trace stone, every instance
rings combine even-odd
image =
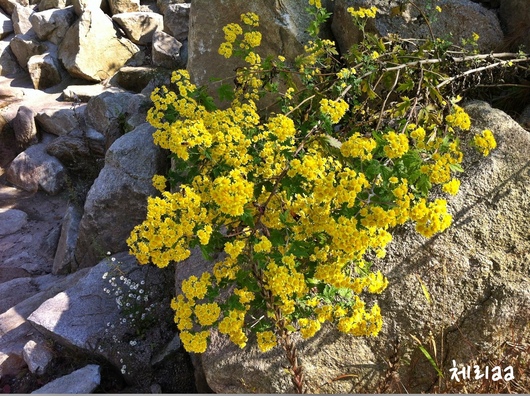
[[[138,12],[140,9],[140,0],[108,0],[110,9],[112,15],[120,14],[121,13]]]
[[[34,13],[30,16],[30,21],[37,36],[41,41],[49,41],[56,45],[59,45],[65,37],[67,31],[76,19],[76,15],[73,6],[69,6],[61,9],[56,9],[56,8]]]
[[[10,42],[10,47],[12,51],[15,56],[18,63],[24,70],[28,70],[27,64],[30,58],[35,55],[40,55],[44,53],[47,49],[46,45],[37,40],[37,38],[32,34],[28,33],[26,34],[17,34]]]
[[[517,121],[521,126],[527,130],[530,130],[530,105],[527,105],[523,110],[519,116],[517,120]]]
[[[54,259],[52,271],[53,274],[64,274],[72,272],[72,267],[74,263],[74,255],[78,234],[79,226],[82,215],[82,208],[70,203],[63,219],[59,241]]]
[[[101,381],[100,366],[92,364],[84,367],[64,376],[58,378],[50,382],[37,390],[33,391],[32,394],[87,394],[91,393],[99,386]]]
[[[122,37],[118,37],[111,19],[99,9],[87,9],[71,27],[59,47],[59,58],[72,76],[95,82],[101,81],[111,77],[140,49],[127,39]]]
[[[54,195],[60,192],[64,187],[66,182],[66,172],[62,164],[54,157],[46,153],[47,142],[43,142],[30,147],[16,157],[12,162],[6,173],[7,180],[20,188],[31,192],[35,192],[40,188],[50,194]]]
[[[112,19],[121,26],[130,40],[134,43],[140,45],[146,45],[151,43],[155,31],[163,28],[164,24],[163,16],[159,14],[151,12],[128,12],[126,13],[113,14]]]
[[[63,9],[71,5],[71,1],[69,0],[40,0],[38,3],[38,11],[43,11],[51,9]]]
[[[34,144],[38,143],[37,130],[35,122],[35,115],[34,111],[30,108],[26,106],[20,106],[15,117],[12,121],[12,126],[15,136],[16,141],[20,150],[24,150],[30,146]]]
[[[2,12],[0,10],[0,39],[2,39],[14,32],[14,27],[10,17],[9,17]]]
[[[190,0],[156,0],[157,8],[162,12],[160,13],[164,14],[168,6],[172,4],[182,4],[189,3],[192,1]]]
[[[40,375],[45,373],[46,369],[53,359],[53,354],[51,350],[44,345],[36,343],[34,340],[30,340],[24,345],[23,352],[23,356],[24,360],[28,366],[30,372],[35,373]]]
[[[74,287],[67,290],[46,301],[28,317],[28,321],[41,332],[55,341],[79,353],[90,353],[107,360],[120,370],[128,382],[141,383],[144,378],[152,373],[149,363],[153,355],[164,347],[176,335],[169,304],[172,279],[170,271],[151,271],[148,266],[140,266],[133,257],[125,253],[119,253],[106,258],[91,268],[87,275]],[[155,326],[148,326],[153,320],[158,324]]]
[[[67,134],[75,129],[78,129],[83,121],[84,113],[86,106],[84,105],[75,105],[64,103],[66,104],[59,104],[56,106],[44,108],[35,114],[35,121],[44,132],[58,136],[62,136]]]
[[[107,89],[101,84],[95,84],[91,85],[71,85],[64,89],[62,95],[62,100],[69,101],[79,103],[86,103],[92,98],[99,95]],[[113,87],[108,90],[112,91]]]
[[[29,33],[32,28],[33,28],[31,23],[30,18],[34,11],[33,11],[31,7],[27,7],[23,6],[17,4],[14,9],[13,13],[11,17],[13,23],[15,34],[25,34]]]
[[[40,55],[33,55],[28,61],[27,66],[33,85],[35,89],[43,90],[52,87],[61,83],[62,79],[61,67],[57,58],[57,54],[52,52],[46,52]]]
[[[95,10],[100,9],[107,14],[111,13],[109,7],[107,0],[73,0],[71,1],[74,8],[75,12],[78,17],[82,15],[85,10]]]
[[[394,32],[403,38],[430,38],[430,32],[427,24],[423,22],[423,18],[419,10],[411,4],[402,7],[397,0],[388,1],[384,0],[338,0],[335,5],[332,23],[332,30],[341,53],[346,53],[355,43],[359,42],[361,33],[354,24],[351,15],[347,12],[347,8],[352,7],[356,8],[376,6],[378,10],[376,18],[367,20],[366,30],[384,36]],[[435,37],[447,39],[457,45],[461,45],[461,39],[468,39],[476,32],[480,37],[477,43],[480,51],[485,52],[491,52],[501,45],[503,36],[499,22],[494,12],[479,5],[466,0],[440,0],[435,4],[441,8],[443,12],[437,12],[430,4],[429,0],[421,0],[414,3],[432,17],[430,25]]]
[[[164,11],[163,17],[164,31],[178,40],[182,42],[188,38],[189,30],[189,19],[191,4],[187,3],[178,3],[174,4],[169,4]]]
[[[104,157],[104,146],[98,145],[96,153],[93,149],[94,144],[91,145],[88,138],[81,136],[82,132],[80,130],[79,136],[71,135],[65,135],[58,138],[49,143],[46,149],[47,153],[59,159],[64,166],[78,174],[82,174],[92,167],[96,167],[96,161]]]
[[[169,69],[177,69],[184,68],[186,63],[186,59],[182,57],[181,49],[184,45],[173,37],[162,31],[156,31],[153,36],[152,53],[152,61],[154,66],[163,67]]]
[[[377,300],[384,318],[384,326],[376,338],[360,338],[343,335],[326,325],[315,337],[304,341],[296,337],[299,359],[303,365],[309,393],[374,393],[383,389],[388,393],[406,391],[413,393],[429,392],[438,379],[438,375],[410,335],[416,336],[433,355],[429,338],[434,338],[440,370],[446,375],[452,366],[452,360],[464,365],[471,364],[477,356],[488,356],[496,360],[495,347],[513,339],[526,340],[530,337],[526,312],[530,312],[530,242],[528,238],[530,202],[527,185],[530,181],[530,171],[526,147],[530,146],[530,135],[505,113],[479,101],[462,105],[473,121],[471,130],[461,136],[465,148],[460,193],[448,200],[449,211],[453,216],[453,225],[443,233],[428,240],[416,233],[412,224],[396,229],[385,259],[374,260],[374,268],[382,271],[389,279],[388,289],[370,301]],[[258,351],[253,340],[243,351],[213,331],[210,348],[200,358],[209,386],[217,393],[255,392],[260,393],[281,393],[293,391],[289,376],[283,368],[287,363],[281,348],[264,354]],[[473,135],[487,128],[494,131],[498,146],[488,157],[484,157],[469,145]],[[192,273],[198,275],[212,263],[204,263]],[[176,267],[184,271],[190,271],[187,261]],[[331,381],[346,373],[350,376],[339,381]],[[389,380],[389,361],[393,369]],[[428,291],[430,298],[426,298],[423,288]],[[237,373],[237,382],[232,373]]]
[[[154,145],[152,135],[155,129],[148,124],[144,123],[116,140],[106,153],[105,165],[94,182],[87,196],[84,208],[84,214],[81,221],[75,255],[79,269],[95,265],[107,251],[124,250],[128,249],[125,242],[134,226],[142,222],[146,214],[147,197],[156,194],[151,180],[154,174],[160,173],[164,168],[164,155],[159,147]]]
[[[15,56],[11,49],[10,44],[11,40],[16,36],[12,35],[8,36],[2,40],[0,40],[0,76],[8,76],[18,74],[23,70],[19,65]]]
[[[0,8],[2,8],[8,15],[12,15],[13,12],[17,4],[23,6],[28,6],[29,4],[27,0],[0,0]]]
[[[88,270],[82,270],[65,277],[57,278],[52,282],[49,282],[47,288],[41,288],[41,291],[25,299],[4,313],[0,314],[0,352],[0,376],[11,374],[16,375],[27,365],[23,358],[24,348],[28,341],[32,340],[39,344],[45,343],[45,340],[26,319],[34,311],[45,301],[51,298],[66,289],[71,287],[77,283],[82,276],[86,275]],[[3,274],[4,268],[1,269]]]
[[[14,209],[10,209],[0,208],[0,236],[12,234],[17,232],[24,227],[27,223],[27,214],[20,210]]]
[[[87,125],[102,133],[105,137],[105,142],[106,148],[109,148],[115,140],[129,131],[126,127],[126,122],[129,117],[136,114],[146,114],[149,103],[145,96],[124,91],[122,92],[109,92],[107,91],[91,99],[87,104],[86,114]]]
[[[241,10],[254,12],[260,16],[260,23],[259,30],[262,35],[262,42],[260,48],[260,54],[263,59],[267,56],[271,55],[275,56],[282,55],[289,61],[294,61],[295,57],[303,52],[303,45],[311,39],[306,32],[312,19],[305,10],[306,2],[295,0],[284,0],[280,2],[263,2],[243,0],[223,1],[216,1],[214,7],[211,0],[195,0],[190,10],[189,25],[189,51],[187,67],[193,82],[198,85],[208,85],[212,77],[221,79],[234,77],[234,69],[246,65],[242,60],[234,58],[226,59],[216,51],[224,40],[222,28],[229,23],[236,23],[240,21]],[[216,88],[212,87],[211,94],[215,93]],[[163,12],[165,8],[159,7]]]
[[[129,91],[136,92],[140,92],[153,80],[155,86],[170,84],[170,78],[171,72],[166,69],[152,66],[138,67],[123,66],[116,75],[116,81],[119,86]]]
[[[11,308],[15,306],[19,303],[43,290],[49,288],[53,282],[57,281],[57,277],[50,275],[41,275],[43,276],[17,278],[0,284],[0,315],[6,312]],[[16,289],[16,293],[12,292]]]
[[[528,3],[523,0],[504,0],[500,2],[499,17],[504,28],[508,49],[515,52],[521,50],[521,49],[527,53],[530,52],[530,11],[528,7]]]

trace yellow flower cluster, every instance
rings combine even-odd
[[[445,116],[445,121],[452,127],[456,127],[461,129],[465,131],[470,129],[471,121],[469,116],[462,107],[455,104],[453,106],[454,112],[449,115]]]
[[[259,348],[261,352],[266,352],[270,350],[276,346],[277,344],[277,339],[275,334],[271,331],[264,331],[262,332],[258,332],[257,335],[257,343]]]
[[[188,242],[196,236],[196,226],[207,220],[207,211],[201,207],[201,198],[187,186],[182,186],[180,191],[175,193],[163,192],[161,197],[149,197],[147,205],[147,218],[143,223],[134,227],[127,241],[131,254],[135,256],[141,265],[150,262],[162,268],[166,266],[172,261],[181,261],[189,257],[190,252],[187,246]],[[183,216],[187,221],[179,221]]]
[[[375,18],[376,14],[378,10],[377,7],[373,6],[370,8],[364,8],[360,7],[357,11],[352,7],[347,8],[347,12],[351,14],[353,17],[358,18]]]
[[[340,319],[337,326],[339,331],[356,336],[376,336],[382,328],[382,318],[379,306],[375,304],[369,312],[366,312],[363,307],[354,311],[352,315],[343,317]]]
[[[485,157],[489,154],[491,150],[496,148],[497,144],[491,130],[486,129],[482,131],[482,133],[474,136],[473,141],[476,146],[481,152]]]
[[[349,108],[349,105],[342,99],[336,100],[325,99],[320,100],[320,109],[322,113],[330,117],[333,125],[339,122]]]
[[[309,0],[309,5],[313,5],[317,8],[322,8],[321,1],[322,0]]]
[[[313,337],[320,329],[321,327],[321,323],[317,320],[310,319],[304,318],[298,319],[298,323],[300,327],[300,332],[303,338],[306,339]]]
[[[234,310],[229,311],[229,315],[224,317],[219,324],[218,328],[220,333],[229,335],[230,339],[233,343],[237,345],[241,348],[245,348],[248,338],[243,331],[244,321],[246,311]]]
[[[372,160],[372,152],[376,147],[377,145],[374,139],[370,138],[363,137],[358,133],[354,133],[348,140],[341,145],[340,150],[342,154],[347,157],[359,158],[363,160]]]
[[[166,186],[167,180],[164,176],[160,175],[154,175],[152,179],[153,186],[159,191],[162,192],[165,190]]]
[[[154,90],[147,120],[157,129],[153,136],[155,144],[170,151],[175,162],[173,172],[180,179],[176,193],[167,192],[168,179],[158,175],[151,180],[161,196],[149,199],[146,220],[134,229],[128,241],[131,251],[142,264],[151,262],[160,267],[188,258],[190,246],[200,246],[204,253],[224,246],[225,256],[208,272],[182,281],[182,292],[171,303],[184,347],[189,351],[201,353],[206,350],[210,327],[215,326],[242,349],[248,342],[245,320],[250,309],[268,309],[260,329],[276,329],[278,315],[297,328],[304,339],[313,337],[325,322],[334,322],[342,332],[357,336],[376,335],[381,329],[382,319],[379,307],[366,308],[359,295],[363,293],[379,294],[387,288],[388,281],[381,272],[370,272],[363,257],[369,253],[381,258],[392,238],[390,229],[411,220],[415,222],[417,231],[428,237],[447,228],[452,220],[444,200],[428,202],[412,174],[422,172],[421,180],[442,185],[443,192],[456,195],[460,181],[451,178],[451,170],[463,160],[457,141],[447,140],[439,112],[430,126],[420,115],[410,125],[404,117],[389,127],[382,116],[383,130],[404,126],[402,132],[388,131],[380,137],[368,109],[358,120],[350,116],[348,100],[355,96],[355,86],[343,100],[338,94],[357,72],[356,68],[329,68],[336,53],[335,44],[327,39],[309,42],[303,55],[296,60],[302,83],[313,81],[319,88],[287,88],[280,98],[281,113],[258,113],[257,102],[269,88],[277,89],[274,73],[264,69],[260,55],[254,50],[261,44],[261,33],[251,30],[260,24],[256,14],[241,14],[241,24],[229,24],[223,29],[225,42],[219,47],[219,53],[227,58],[237,55],[249,65],[236,71],[233,102],[222,109],[212,110],[185,70],[172,73],[173,90],[163,87]],[[452,112],[444,118],[450,133],[453,128],[469,129],[470,119],[463,109],[452,102]],[[264,353],[279,344],[274,330],[257,331],[258,348]],[[496,145],[490,131],[485,131],[473,140],[485,155]],[[354,18],[375,18],[378,9],[373,8],[347,9]],[[283,74],[289,67],[282,56],[268,61]],[[226,286],[234,291],[224,303],[214,299]],[[322,295],[322,288],[340,291],[331,299]],[[288,108],[287,101],[295,97],[303,101]],[[366,54],[374,59],[381,55],[372,48]],[[310,5],[321,8],[321,0],[309,0]],[[362,136],[372,130],[374,138]],[[328,76],[333,83],[326,86]],[[295,85],[291,80],[284,87]],[[170,179],[173,187],[177,177]]]
[[[458,192],[460,185],[460,180],[456,179],[450,179],[452,180],[446,183],[442,186],[442,190],[447,193],[452,195],[456,195]]]
[[[220,176],[214,180],[212,193],[213,201],[218,205],[221,212],[230,216],[241,216],[244,212],[245,205],[249,203],[253,198],[253,193],[254,183],[247,181],[241,171],[236,170],[232,170],[228,176]]]
[[[284,314],[288,315],[294,312],[294,301],[291,299],[296,297],[301,298],[307,293],[308,289],[303,273],[298,272],[293,262],[287,265],[279,265],[274,262],[270,262],[264,272],[264,288],[270,292],[281,301],[281,309]]]
[[[240,16],[242,22],[246,25],[256,27],[260,26],[259,25],[259,16],[256,14],[252,12],[248,12],[240,15],[242,16]]]
[[[391,159],[398,158],[402,157],[405,153],[409,151],[409,144],[407,135],[403,133],[398,133],[391,131],[386,133],[384,137],[385,140],[388,144],[384,146],[384,151],[386,156]]]
[[[207,341],[211,331],[203,331],[194,333],[186,331],[182,331],[179,335],[179,337],[186,351],[198,353],[204,353],[207,348]]]
[[[439,232],[444,231],[451,224],[452,216],[447,211],[447,202],[441,199],[437,199],[433,202],[427,204],[425,199],[422,198],[411,210],[411,219],[416,222],[416,229],[419,233],[428,238]]]

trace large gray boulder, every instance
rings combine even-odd
[[[12,162],[6,173],[7,180],[22,189],[27,191],[34,192],[41,189],[52,195],[59,193],[64,187],[66,182],[66,172],[63,166],[58,159],[46,153],[47,140],[32,146],[17,156]]]
[[[0,39],[2,39],[7,36],[11,34],[14,30],[14,27],[10,17],[9,17],[2,12],[0,10]]]
[[[191,8],[191,4],[187,3],[177,3],[173,4],[168,4],[163,14],[163,19],[164,31],[180,41],[187,39],[189,32],[189,17]]]
[[[144,95],[123,91],[116,91],[106,91],[90,99],[87,104],[85,114],[87,125],[101,133],[105,136],[106,148],[110,147],[114,141],[125,133],[130,131],[126,126],[127,119],[136,114],[146,114],[149,103]]]
[[[393,32],[403,38],[430,38],[430,26],[435,37],[447,39],[457,45],[461,45],[461,39],[469,39],[475,32],[480,36],[478,43],[480,51],[489,52],[494,50],[502,44],[503,34],[497,17],[494,12],[468,0],[441,0],[434,2],[427,0],[420,0],[414,2],[418,9],[409,3],[402,5],[398,0],[336,0],[332,24],[332,29],[341,52],[346,53],[352,45],[360,41],[361,33],[353,22],[353,17],[346,11],[350,6],[355,8],[377,6],[378,12],[375,19],[367,19],[366,31],[374,32],[384,37]],[[429,25],[424,23],[424,19],[418,8],[430,18]],[[435,6],[441,7],[441,13],[436,10]]]
[[[310,38],[306,32],[311,19],[305,10],[307,3],[302,1],[294,0],[284,0],[280,2],[274,2],[239,0],[225,1],[195,0],[190,10],[189,25],[189,54],[187,67],[194,82],[199,85],[208,85],[210,77],[221,78],[226,78],[234,75],[234,69],[245,64],[239,59],[226,59],[217,53],[217,49],[224,40],[223,27],[229,23],[239,23],[242,10],[257,13],[260,17],[260,23],[259,30],[262,34],[262,43],[258,50],[263,58],[269,55],[284,55],[288,60],[292,60],[303,51],[303,46]]]
[[[29,18],[33,28],[40,41],[49,41],[57,45],[63,40],[67,31],[77,18],[73,6],[69,6],[62,9],[50,9],[43,11],[33,13]]]
[[[27,214],[23,211],[17,209],[9,208],[11,209],[2,208],[0,211],[0,237],[6,235],[12,234],[18,231],[24,227],[27,223]]]
[[[176,332],[172,323],[171,309],[169,305],[171,296],[172,276],[170,271],[155,270],[147,266],[140,266],[135,258],[125,253],[120,253],[104,259],[90,270],[86,276],[75,286],[46,301],[28,317],[28,321],[46,336],[69,348],[85,354],[93,354],[110,362],[124,375],[128,382],[141,383],[142,379],[152,374],[150,366],[151,359],[161,351],[174,336]]]
[[[140,45],[146,45],[151,43],[155,31],[163,28],[164,24],[163,16],[157,13],[151,12],[128,12],[126,13],[114,14],[112,19],[120,25],[124,30],[128,38],[134,43]]]
[[[91,81],[98,82],[111,77],[140,49],[126,38],[118,36],[111,19],[99,9],[86,9],[76,22],[71,26],[59,47],[59,58],[72,76]]]
[[[29,4],[28,0],[0,0],[0,8],[2,8],[8,15],[12,15],[12,14],[14,10],[17,5],[28,6]]]
[[[34,12],[31,7],[25,7],[17,4],[15,7],[11,17],[13,24],[14,30],[16,34],[26,34],[32,29],[32,25],[30,21],[30,17]]]
[[[13,75],[18,73],[22,71],[22,70],[17,61],[16,57],[12,51],[10,46],[11,40],[16,36],[12,35],[0,40],[0,76],[4,76]]]
[[[62,71],[64,71],[60,65],[56,51],[52,51],[50,52],[46,52],[42,54],[32,56],[28,61],[27,66],[34,88],[42,90],[52,87],[58,84],[62,81]]]
[[[62,278],[54,277],[55,281],[46,283],[46,287],[39,288],[39,291],[20,302],[5,312],[0,315],[0,377],[7,374],[16,375],[27,365],[24,359],[24,348],[30,340],[42,345],[47,342],[42,335],[26,320],[30,314],[38,308],[41,304],[64,290],[69,288],[76,284],[82,276],[86,275],[88,268]]]
[[[87,394],[91,393],[99,386],[101,381],[100,366],[93,364],[84,367],[64,376],[60,377],[38,389],[32,392],[32,394]]]
[[[35,120],[42,130],[48,133],[58,136],[65,135],[74,130],[80,128],[83,122],[85,107],[85,105],[73,106],[67,103],[61,104],[60,102],[57,104],[40,110],[35,116]]]
[[[187,59],[183,50],[183,44],[170,35],[162,31],[157,31],[153,33],[152,56],[152,62],[154,66],[167,68],[168,69],[178,69],[185,68]]]
[[[465,170],[459,194],[448,201],[454,223],[446,232],[428,240],[416,233],[411,225],[396,229],[386,257],[373,264],[389,278],[389,288],[377,299],[384,317],[383,329],[377,338],[357,338],[344,335],[327,326],[315,337],[304,342],[298,339],[299,359],[304,367],[309,393],[357,393],[432,392],[438,380],[437,373],[411,336],[418,337],[448,379],[453,360],[460,365],[484,364],[475,362],[499,362],[497,346],[512,340],[529,340],[528,315],[530,308],[530,242],[528,238],[530,202],[528,191],[530,176],[527,149],[530,145],[530,134],[507,115],[483,102],[474,102],[464,106],[473,121],[472,130],[461,137],[468,144],[474,134],[486,129],[493,130],[499,146],[486,158],[473,149],[467,149],[463,166]],[[258,351],[252,338],[247,350],[241,350],[216,332],[212,332],[210,349],[200,357],[207,384],[217,393],[277,393],[294,392],[288,374],[283,368],[287,362],[280,348],[264,354]],[[211,265],[196,259],[194,266],[188,262],[176,269],[199,274]],[[478,392],[481,381],[467,381],[466,386],[468,392]],[[447,379],[437,391],[443,392],[450,383]],[[431,337],[438,351],[432,348]],[[428,300],[423,288],[430,294]]]
[[[152,135],[155,129],[148,124],[144,123],[115,141],[106,153],[105,165],[89,191],[84,207],[84,211],[79,230],[79,236],[75,254],[77,265],[81,268],[93,266],[105,255],[107,251],[126,250],[127,246],[125,242],[134,226],[142,222],[146,214],[147,197],[155,195],[156,191],[152,185],[152,176],[163,171],[164,155],[159,147],[154,145]]]
[[[47,46],[43,43],[39,41],[35,35],[31,33],[25,34],[17,34],[10,42],[10,47],[12,51],[15,56],[18,63],[24,70],[28,70],[27,64],[30,58],[35,55],[40,55],[47,51]]]

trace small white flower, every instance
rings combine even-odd
[[[131,346],[136,346],[137,345],[137,341],[133,340],[131,340],[130,343]]]
[[[111,255],[111,252],[109,251],[107,251],[107,255]]]
[[[144,292],[143,288],[142,290],[141,288],[138,292],[141,294],[145,293]]]
[[[117,260],[115,259],[117,258],[113,257],[112,256],[111,261],[115,262]]]
[[[105,272],[102,277],[102,279],[106,279],[108,275],[108,272]]]
[[[146,284],[145,283],[145,281],[143,280],[139,283],[142,285]]]

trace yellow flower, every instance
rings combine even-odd
[[[322,99],[320,102],[320,109],[323,114],[328,115],[331,119],[332,124],[337,124],[349,108],[349,105],[342,99],[335,101],[334,100]]]
[[[474,136],[473,141],[479,151],[485,156],[489,154],[492,149],[496,148],[497,144],[491,130],[486,129],[482,131],[482,133]]]
[[[436,10],[439,12],[442,12],[442,8],[440,6],[436,6]]]
[[[164,191],[166,186],[167,180],[164,176],[158,175],[154,175],[152,179],[153,185],[158,191],[162,192]]]
[[[452,195],[456,195],[458,192],[460,184],[460,180],[456,179],[452,179],[451,181],[444,184],[442,188],[443,191]]]
[[[258,346],[261,352],[266,352],[273,348],[277,345],[277,339],[275,335],[272,331],[263,331],[265,332],[260,332],[256,333]]]

